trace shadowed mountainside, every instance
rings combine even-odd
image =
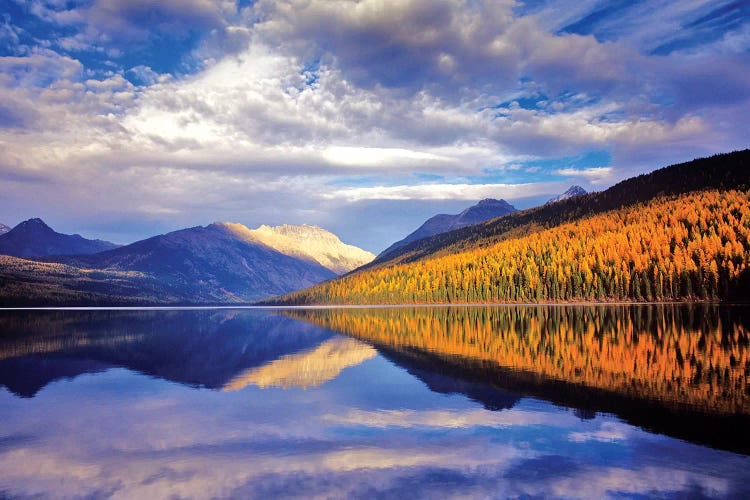
[[[377,260],[388,259],[390,255],[398,254],[399,249],[412,242],[450,231],[482,222],[515,212],[515,208],[504,200],[485,199],[455,215],[441,214],[432,217],[403,239],[394,243],[378,255]]]
[[[56,232],[40,219],[34,218],[20,223],[12,229],[4,232],[0,230],[0,254],[18,257],[37,257],[55,255],[90,254],[117,248],[119,245],[101,240],[90,240],[78,235],[69,235]]]
[[[262,243],[244,240],[224,224],[216,223],[204,227],[198,226],[153,237],[111,250],[88,255],[50,256],[36,259],[38,263],[14,261],[12,266],[0,265],[0,277],[9,287],[0,295],[3,305],[18,304],[59,305],[124,304],[202,304],[247,303],[276,294],[284,293],[312,285],[335,276],[333,272],[311,259],[286,255]],[[40,283],[45,283],[41,289],[35,286]]]

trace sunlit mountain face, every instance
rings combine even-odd
[[[225,227],[239,237],[248,241],[264,244],[286,255],[314,261],[333,272],[337,274],[344,274],[372,261],[376,257],[372,254],[356,247],[344,243],[335,235],[317,226],[300,225],[296,226],[287,224],[274,227],[263,225],[255,229],[250,229],[239,223],[224,223]]]

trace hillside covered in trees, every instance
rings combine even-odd
[[[530,231],[486,244],[475,244],[466,249],[429,255],[413,261],[368,269],[276,299],[277,304],[323,304],[474,303],[571,301],[640,301],[746,299],[750,294],[750,190],[712,190],[686,194],[659,196],[644,204],[638,203],[546,229]]]
[[[730,189],[743,190],[750,189],[750,149],[695,160],[658,169],[652,172],[625,180],[601,192],[594,192],[517,212],[485,222],[411,242],[392,251],[387,250],[364,268],[374,268],[401,262],[410,262],[440,253],[453,253],[528,234],[594,215],[640,203],[646,203],[657,197],[674,196],[704,190],[716,189],[722,191]]]

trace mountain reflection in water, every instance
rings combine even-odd
[[[719,413],[750,413],[750,394],[748,383],[750,368],[750,322],[744,309],[703,306],[663,305],[659,306],[547,306],[337,309],[294,310],[286,314],[401,352],[416,351],[432,354],[457,363],[490,362],[500,367],[537,375],[544,379],[557,380],[640,398],[659,400],[671,405]]]
[[[291,310],[285,314],[373,343],[382,353],[418,376],[425,371],[442,373],[454,379],[475,380],[502,390],[532,395],[590,412],[603,411],[615,413],[636,425],[697,442],[750,453],[750,434],[736,430],[750,425],[750,318],[745,307],[721,307],[706,305],[661,305],[657,306],[541,306],[360,308]]]
[[[0,497],[170,497],[265,498],[282,496],[475,497],[559,496],[599,498],[614,495],[747,497],[750,471],[748,452],[748,318],[746,308],[676,306],[518,307],[514,306],[289,310],[7,311],[0,312],[0,387],[0,434]]]

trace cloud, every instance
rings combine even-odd
[[[434,184],[343,188],[321,194],[324,199],[342,199],[350,201],[373,200],[427,200],[452,199],[475,200],[486,198],[513,198],[527,197],[559,191],[562,184],[558,183],[537,183],[533,184]]]
[[[544,31],[533,17],[516,17],[513,12],[514,2],[447,0],[422,0],[392,1],[366,0],[355,3],[346,0],[326,1],[259,1],[255,7],[261,22],[255,27],[261,37],[306,59],[315,58],[334,61],[346,77],[363,87],[379,85],[391,88],[424,89],[435,95],[468,97],[484,94],[498,96],[517,90],[520,77],[533,79],[537,88],[555,92],[572,88],[602,92],[638,83],[636,77],[627,70],[631,60],[638,60],[637,53],[625,45],[598,42],[594,37],[563,33],[558,35]]]
[[[601,183],[607,180],[613,173],[613,168],[609,167],[592,167],[588,168],[583,168],[579,169],[575,168],[569,168],[559,169],[554,172],[558,175],[569,177],[581,177],[595,184]]]
[[[513,46],[494,42],[512,23],[512,2],[472,2],[437,0],[378,1],[370,0],[354,3],[344,0],[303,2],[296,0],[288,0],[280,2],[259,1],[255,8],[262,20],[257,29],[264,38],[311,56],[330,54],[349,77],[358,85],[368,87],[379,84],[389,87],[421,87],[430,82],[460,86],[472,81],[478,86],[490,82],[512,85],[517,75],[518,52]],[[316,53],[305,47],[311,40]]]
[[[418,165],[429,168],[452,160],[447,157],[425,152],[416,151],[400,148],[345,147],[341,146],[330,146],[323,151],[323,158],[334,164],[352,166],[401,166],[405,164]]]
[[[42,20],[61,26],[80,26],[80,40],[92,45],[98,43],[109,44],[120,41],[139,42],[156,35],[165,33],[182,37],[192,30],[206,30],[219,27],[225,24],[225,19],[236,12],[235,2],[227,0],[133,0],[126,2],[114,0],[96,0],[92,2],[69,6],[64,3],[58,5],[54,2],[33,1],[29,10]]]
[[[601,186],[625,176],[696,156],[747,146],[742,133],[750,105],[746,27],[716,21],[711,29],[724,35],[655,57],[653,42],[678,26],[692,34],[691,24],[716,10],[695,3],[670,10],[665,2],[654,4],[652,15],[637,23],[643,5],[612,10],[590,1],[521,7],[513,2],[453,0],[376,1],[264,0],[239,8],[232,2],[169,2],[100,0],[88,3],[35,2],[24,4],[36,21],[6,20],[3,40],[16,47],[0,58],[0,143],[12,161],[17,190],[3,201],[8,217],[27,218],[34,198],[66,224],[87,216],[80,199],[106,207],[120,219],[143,221],[150,211],[159,225],[230,218],[254,225],[267,222],[254,217],[273,217],[264,205],[282,199],[287,220],[342,226],[343,207],[366,200],[474,200],[488,196],[523,197],[560,192],[546,174],[577,177]],[[606,150],[613,161],[599,170],[572,168],[564,159],[591,150]],[[408,231],[395,216],[390,219],[391,235]],[[45,177],[55,190],[21,180]],[[543,160],[545,169],[510,167]],[[159,55],[166,51],[177,55],[167,61]],[[662,28],[654,19],[669,21]]]

